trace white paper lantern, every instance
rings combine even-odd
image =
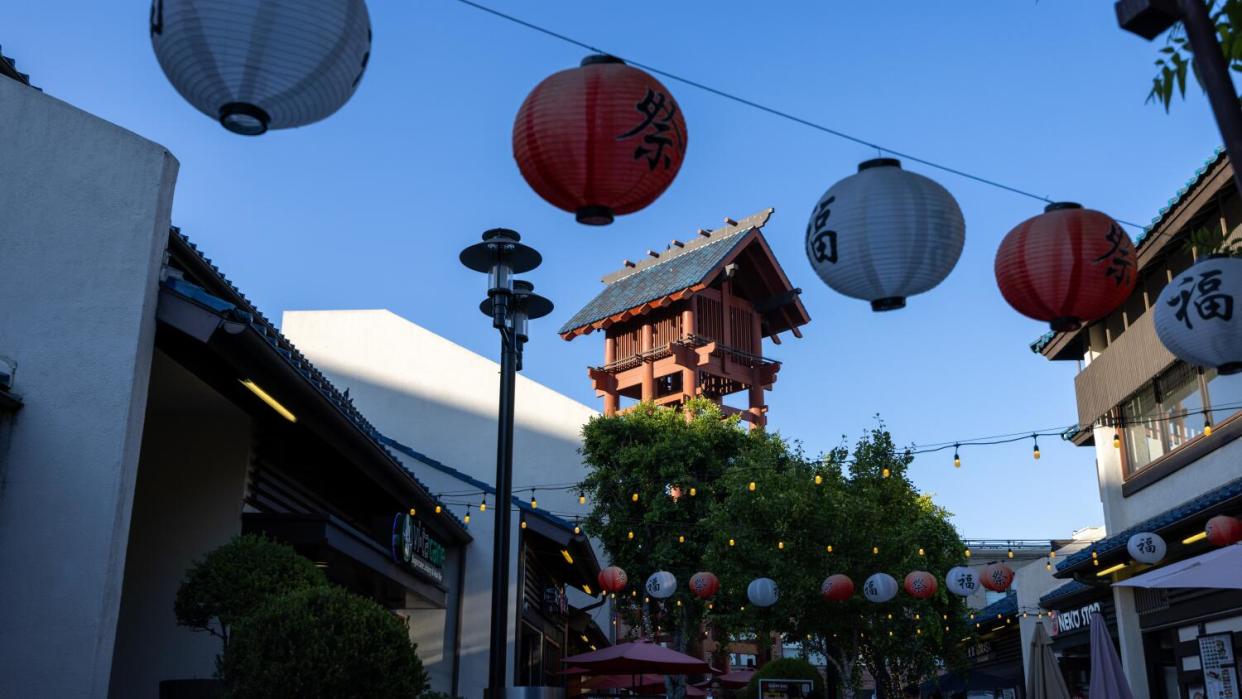
[[[1242,259],[1221,257],[1204,259],[1177,276],[1164,287],[1155,304],[1154,323],[1158,337],[1168,350],[1178,358],[1192,365],[1214,368],[1221,374],[1242,373],[1242,306],[1235,309],[1235,302],[1242,304]]]
[[[1132,535],[1127,542],[1127,548],[1130,555],[1134,560],[1148,564],[1154,564],[1160,562],[1164,557],[1167,551],[1167,545],[1163,538],[1157,534],[1148,532],[1143,532]]]
[[[954,594],[963,597],[967,597],[976,592],[980,586],[980,581],[975,571],[969,567],[959,566],[951,569],[946,576],[946,588]]]
[[[676,580],[673,574],[667,571],[660,571],[651,575],[647,580],[645,584],[645,588],[648,595],[654,598],[661,599],[665,599],[673,595],[676,590]]]
[[[863,588],[864,595],[870,602],[881,603],[889,601],[896,596],[898,589],[898,583],[893,577],[885,573],[875,573],[865,581]]]
[[[943,281],[955,266],[964,246],[964,219],[956,201],[945,188],[929,178],[903,170],[898,159],[882,158],[860,163],[859,172],[832,185],[819,201],[807,226],[806,249],[811,265],[826,284],[843,295],[870,301],[875,312],[903,308],[907,297],[928,291]]]
[[[173,86],[190,104],[237,134],[258,135],[270,130],[308,125],[335,113],[352,95],[370,58],[371,38],[369,16],[364,0],[152,0],[150,33],[157,60]]]
[[[758,578],[750,582],[747,589],[747,597],[752,604],[758,607],[769,607],[776,603],[779,597],[779,592],[777,584],[771,578]]]

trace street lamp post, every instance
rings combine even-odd
[[[480,305],[480,310],[489,317],[501,336],[501,349],[497,444],[496,511],[494,538],[488,697],[498,699],[505,695],[507,666],[510,519],[512,511],[512,468],[515,374],[521,367],[522,348],[528,337],[528,321],[549,315],[554,307],[549,300],[534,293],[533,284],[512,277],[537,268],[543,259],[536,250],[520,243],[520,234],[508,229],[493,229],[482,234],[483,241],[461,251],[460,260],[467,268],[488,274],[488,297]]]

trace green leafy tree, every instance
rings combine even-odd
[[[783,658],[768,663],[757,671],[746,686],[738,690],[736,695],[737,699],[755,699],[759,698],[758,689],[758,682],[763,679],[779,679],[812,680],[813,684],[812,693],[804,699],[822,699],[824,695],[824,685],[823,678],[815,667],[807,660],[800,658]]]
[[[1193,64],[1193,56],[1182,26],[1179,22],[1168,32],[1165,45],[1159,51],[1159,56],[1155,62],[1157,68],[1147,102],[1161,104],[1168,112],[1175,92],[1184,99],[1187,72],[1194,74],[1197,82],[1198,76]],[[1242,72],[1242,0],[1202,0],[1209,4],[1209,12],[1217,30],[1217,38],[1224,56],[1233,71]]]
[[[231,628],[242,619],[252,613],[272,597],[283,593],[308,588],[321,588],[330,585],[322,571],[292,548],[255,535],[241,535],[211,552],[189,569],[177,592],[174,609],[178,624],[210,633],[220,638],[227,649]]]
[[[407,699],[419,697],[427,688],[427,677],[405,625],[390,612],[374,602],[337,587],[311,587],[273,597],[235,625],[233,636],[219,663],[219,676],[230,699],[264,698],[339,699],[380,697]]]

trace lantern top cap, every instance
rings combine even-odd
[[[1049,204],[1045,208],[1045,213],[1060,210],[1074,210],[1084,208],[1081,204],[1074,202],[1054,202]]]
[[[502,240],[510,240],[515,242],[520,241],[520,234],[512,229],[502,228],[496,228],[485,231],[482,235],[483,241],[490,241],[498,239]]]
[[[901,168],[900,160],[893,158],[876,158],[861,162],[858,167],[859,172],[869,169],[881,167],[892,167]]]
[[[459,254],[459,258],[463,265],[473,270],[486,273],[491,271],[493,267],[503,262],[515,275],[533,270],[541,264],[543,258],[536,250],[520,243],[520,235],[511,229],[497,228],[486,231],[482,236],[483,242],[469,246]]]
[[[584,67],[589,65],[606,64],[620,64],[624,65],[625,61],[615,56],[604,54],[592,54],[582,59],[579,66]]]

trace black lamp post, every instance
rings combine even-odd
[[[491,319],[501,338],[501,364],[497,437],[496,516],[494,539],[488,695],[491,699],[499,699],[505,695],[507,666],[510,519],[512,508],[512,451],[515,374],[521,367],[522,348],[528,337],[528,321],[548,315],[554,307],[549,300],[534,293],[532,283],[513,279],[514,275],[534,270],[543,260],[536,250],[520,243],[520,234],[508,229],[493,229],[482,234],[483,241],[461,251],[460,260],[467,268],[488,274],[488,297],[480,305],[480,310]]]
[[[1242,164],[1242,109],[1229,72],[1229,67],[1216,36],[1216,31],[1204,0],[1117,0],[1115,7],[1119,23],[1122,28],[1150,40],[1172,27],[1177,21],[1182,21],[1193,53],[1193,59],[1200,81],[1206,92],[1223,139],[1228,156],[1234,167],[1234,182],[1238,192],[1242,196],[1242,182],[1238,178]]]

